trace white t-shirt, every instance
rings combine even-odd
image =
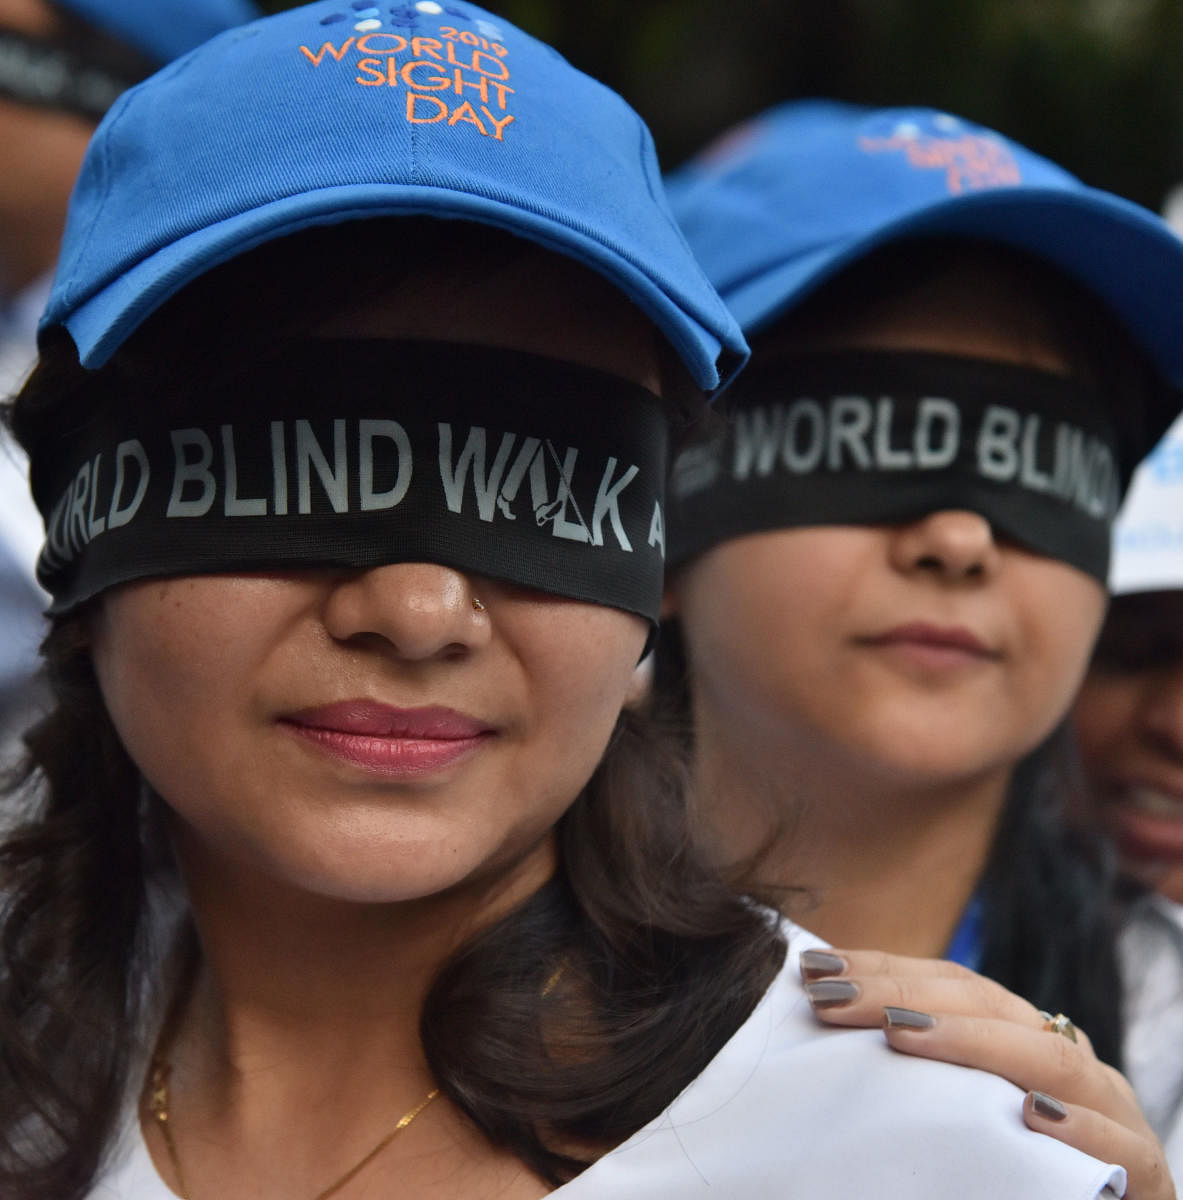
[[[1008,1082],[980,1072],[894,1053],[879,1030],[845,1030],[822,1026],[814,1017],[800,983],[798,960],[801,949],[825,945],[814,936],[788,924],[789,959],[753,1013],[694,1082],[657,1118],[553,1195],[561,1200],[779,1200],[789,1197],[824,1197],[828,1200],[951,1200],[1092,1200],[1124,1193],[1126,1173],[1025,1128],[1021,1114],[1023,1093]],[[174,1200],[154,1170],[136,1123],[131,1123],[117,1167],[92,1191],[89,1200]]]
[[[1119,947],[1125,988],[1126,1018],[1125,1069],[1146,1115],[1163,1142],[1174,1178],[1183,1181],[1183,907],[1156,894],[1139,901],[1124,929]]]

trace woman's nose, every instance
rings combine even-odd
[[[898,570],[908,573],[924,572],[948,582],[984,581],[994,574],[1000,562],[1000,553],[990,523],[980,514],[966,510],[941,510],[894,529],[892,541],[892,562]]]
[[[468,576],[452,568],[432,563],[397,563],[347,574],[334,581],[324,608],[324,623],[329,634],[339,642],[380,641],[388,651],[408,660],[423,660],[441,655],[462,654],[487,643],[491,630],[489,610],[475,593]]]

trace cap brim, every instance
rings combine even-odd
[[[1167,316],[1183,307],[1183,241],[1136,205],[1091,189],[1075,192],[1027,187],[1013,190],[995,189],[949,198],[882,225],[860,238],[834,241],[743,279],[718,281],[731,309],[751,336],[794,307],[834,274],[885,244],[915,235],[942,235],[978,238],[1012,245],[1054,265],[1094,293],[1128,325],[1131,333],[1174,384],[1183,384],[1183,339]]]
[[[746,359],[746,345],[725,345],[692,315],[674,302],[660,285],[633,262],[597,240],[544,215],[482,196],[434,187],[383,184],[361,185],[352,184],[282,198],[199,230],[165,246],[135,264],[76,306],[64,321],[77,346],[83,366],[99,368],[146,317],[200,274],[268,241],[315,226],[382,217],[423,215],[443,219],[464,219],[495,226],[582,262],[614,283],[657,325],[674,347],[698,386],[709,391],[724,384]]]

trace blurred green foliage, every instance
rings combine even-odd
[[[729,3],[704,0],[486,0],[494,11],[556,46],[571,62],[622,92],[651,124],[664,164],[673,166],[735,121],[782,99],[818,94],[872,104],[920,103],[934,105],[985,123],[1052,157],[1088,181],[1159,208],[1168,190],[1183,177],[1183,0],[735,0]],[[264,0],[272,10],[294,6],[289,0]]]

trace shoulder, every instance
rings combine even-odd
[[[1125,986],[1126,1033],[1124,1047],[1126,1072],[1147,1117],[1164,1143],[1171,1168],[1177,1176],[1183,1174],[1183,907],[1160,896],[1145,896],[1132,907],[1121,937],[1120,947]]]
[[[147,1025],[133,1041],[134,1050],[130,1075],[132,1081],[126,1096],[119,1132],[85,1200],[177,1200],[175,1194],[164,1185],[156,1170],[141,1132],[138,1113],[138,1098],[151,1050],[180,966],[181,935],[188,917],[187,903],[177,874],[167,865],[150,873],[147,879],[148,910],[145,971],[141,982]]]
[[[799,981],[800,950],[824,943],[801,929],[786,925],[790,950],[784,967],[754,1012],[697,1080],[657,1119],[564,1188],[572,1200],[607,1195],[647,1200],[671,1196],[742,1196],[747,1200],[776,1200],[785,1195],[824,1195],[830,1198],[907,1195],[912,1200],[947,1198],[954,1180],[959,1199],[1014,1197],[1099,1197],[1111,1183],[1119,1195],[1125,1188],[1124,1172],[1028,1130],[1021,1119],[1022,1093],[1006,1081],[974,1071],[893,1053],[879,1031],[826,1028],[815,1021]]]
[[[85,1200],[176,1200],[175,1195],[166,1187],[156,1171],[140,1131],[133,1111],[127,1115],[122,1134],[105,1170],[101,1174]]]

